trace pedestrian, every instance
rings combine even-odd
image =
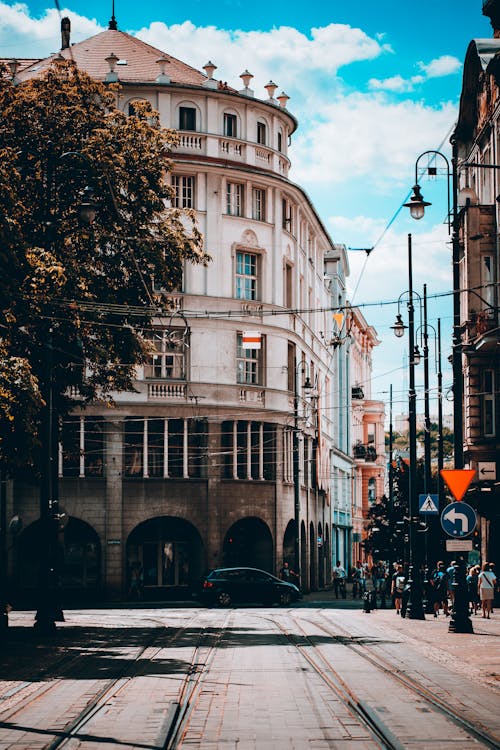
[[[452,585],[455,579],[455,570],[456,562],[454,559],[450,564],[446,570],[447,578],[447,595],[453,607],[454,597],[454,590]]]
[[[481,603],[483,618],[490,619],[490,614],[494,597],[495,588],[497,581],[496,577],[492,571],[489,563],[485,562],[482,567],[482,570],[478,577],[479,596]]]
[[[392,577],[391,590],[391,595],[394,601],[394,605],[396,609],[396,614],[399,615],[401,611],[402,603],[402,596],[406,582],[406,578],[404,574],[404,569],[402,564],[397,564],[396,569]]]
[[[285,561],[280,571],[280,578],[285,581],[289,582],[291,577],[291,573],[288,562]]]
[[[441,607],[445,616],[449,616],[448,599],[448,577],[444,562],[439,560],[436,567],[431,574],[430,581],[432,588],[432,597],[434,612],[434,617],[437,618]]]
[[[130,599],[138,601],[142,599],[143,575],[143,571],[141,563],[138,561],[133,561],[130,567],[128,596]]]
[[[346,580],[346,571],[342,566],[340,561],[337,561],[335,567],[333,571],[333,580],[335,595],[336,599],[338,599],[340,590],[342,598],[346,598],[346,590],[345,586]]]
[[[466,580],[467,584],[469,605],[469,613],[476,615],[480,604],[479,591],[478,577],[480,570],[480,566],[474,565],[470,567]]]
[[[381,596],[385,596],[386,574],[385,564],[381,561],[377,561],[373,566],[371,572],[373,586],[377,594]]]

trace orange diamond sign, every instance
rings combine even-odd
[[[440,473],[443,480],[447,485],[456,501],[461,501],[471,482],[476,472],[474,469],[442,469]]]

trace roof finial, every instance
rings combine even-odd
[[[109,30],[117,30],[117,22],[115,16],[115,5],[114,0],[112,0],[112,16],[109,22],[109,27],[108,25]]]

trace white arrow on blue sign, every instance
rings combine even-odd
[[[419,513],[424,514],[439,514],[439,498],[438,494],[419,494]]]
[[[463,502],[454,502],[446,506],[441,515],[441,525],[444,531],[450,536],[457,538],[468,536],[473,533],[477,522],[477,518],[475,510],[469,505]]]

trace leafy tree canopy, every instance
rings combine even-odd
[[[140,331],[151,324],[153,311],[162,304],[153,290],[174,291],[181,283],[183,262],[208,263],[201,236],[190,212],[168,208],[169,189],[164,178],[171,169],[168,152],[176,142],[176,132],[161,128],[158,115],[146,102],[134,103],[134,116],[127,117],[115,105],[119,89],[107,87],[80,71],[70,62],[57,62],[42,76],[15,86],[0,69],[0,426],[13,425],[13,418],[37,442],[37,415],[47,398],[49,379],[52,384],[53,407],[62,416],[72,407],[67,390],[74,386],[86,401],[133,387],[134,366],[147,356],[147,345]],[[89,227],[79,223],[78,208],[87,195],[86,187],[93,188],[96,219]],[[16,452],[11,440],[0,438],[0,455],[7,466]]]

